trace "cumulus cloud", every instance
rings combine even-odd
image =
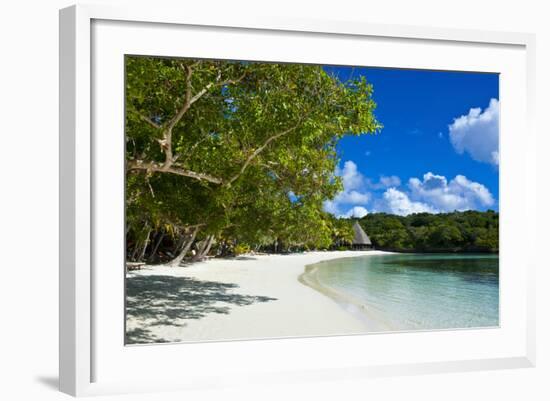
[[[350,217],[357,218],[361,218],[368,214],[368,213],[367,209],[361,206],[355,206],[349,210],[344,215],[345,217],[352,218]]]
[[[433,213],[437,213],[438,211],[425,203],[412,201],[406,193],[398,190],[395,188],[389,188],[384,192],[383,197],[386,204],[384,209],[385,209],[391,213],[401,215],[408,215],[414,213],[420,213],[424,212]]]
[[[449,182],[446,177],[429,172],[423,175],[423,180],[416,178],[411,178],[408,184],[412,198],[429,204],[434,208],[443,211],[465,210],[491,206],[494,204],[494,198],[488,189],[483,185],[479,183],[471,181],[462,175],[458,175]]]
[[[478,203],[482,206],[492,206],[495,202],[493,197],[489,190],[483,185],[479,183],[468,180],[464,175],[458,175],[451,181],[450,186],[451,190],[456,193],[460,193],[462,196],[470,201],[470,203]]]
[[[341,214],[337,203],[331,200],[327,200],[323,202],[323,208],[326,212],[334,215],[337,216]]]
[[[343,182],[344,190],[352,190],[364,187],[365,177],[358,171],[357,166],[353,161],[349,160],[344,163],[343,169],[337,168],[336,175],[341,176]]]
[[[484,110],[480,108],[472,108],[467,115],[463,115],[454,119],[453,123],[449,125],[449,137],[452,144],[456,151],[460,154],[467,153],[476,161],[489,163],[498,167],[499,161],[499,101],[494,98],[490,100],[488,107]]]
[[[324,210],[339,217],[351,217],[347,215],[355,210],[356,214],[357,213],[365,215],[367,210],[363,207],[369,202],[371,196],[367,189],[369,180],[359,171],[356,164],[352,161],[346,161],[342,168],[337,168],[335,174],[341,177],[344,189],[336,195],[334,199],[330,200],[324,202]],[[359,217],[354,215],[353,217]]]
[[[365,192],[361,192],[354,190],[349,191],[343,191],[338,194],[334,200],[338,203],[344,203],[365,204],[370,200],[370,194]]]
[[[381,176],[380,179],[380,185],[384,187],[397,187],[401,185],[401,181],[399,177],[395,176]]]
[[[421,178],[413,177],[408,180],[407,185],[403,187],[400,178],[396,176],[380,176],[379,181],[374,181],[362,174],[353,161],[346,161],[341,169],[337,169],[335,174],[342,178],[344,189],[332,199],[324,202],[324,210],[338,217],[362,217],[368,213],[374,211],[387,212],[402,215],[425,212],[434,213],[469,210],[482,210],[494,205],[495,200],[489,189],[482,184],[471,180],[463,175],[456,175],[453,179],[430,172],[425,173]]]

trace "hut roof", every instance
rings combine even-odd
[[[361,226],[359,225],[358,221],[356,221],[353,226],[354,234],[353,245],[372,245],[370,238],[368,236]]]

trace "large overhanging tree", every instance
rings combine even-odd
[[[373,114],[372,86],[363,78],[343,82],[325,72],[321,66],[309,65],[170,59],[146,57],[126,57],[126,147],[128,231],[145,252],[151,231],[169,225],[193,241],[199,228],[210,241],[216,235],[231,235],[256,241],[265,241],[285,238],[291,242],[325,246],[330,234],[326,216],[322,211],[322,202],[333,197],[341,188],[341,181],[333,175],[338,159],[336,144],[343,135],[359,135],[378,131],[380,126]],[[303,241],[296,241],[301,232]]]

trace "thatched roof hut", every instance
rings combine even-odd
[[[366,233],[360,225],[358,221],[355,221],[353,228],[354,232],[354,236],[352,244],[354,248],[370,248],[372,247],[372,243],[370,239]]]

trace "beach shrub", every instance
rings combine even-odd
[[[237,244],[234,248],[234,252],[235,256],[241,255],[247,253],[249,253],[251,250],[250,246],[246,244]]]

